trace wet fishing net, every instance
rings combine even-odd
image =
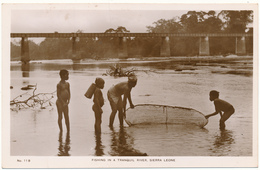
[[[191,125],[191,124],[203,127],[208,123],[208,121],[202,113],[196,110],[189,108],[180,107],[163,105],[147,104],[138,104],[140,105],[136,105],[134,109],[128,108],[126,111],[126,117],[125,119],[126,123],[130,126],[140,124],[178,124],[187,125],[185,124]]]

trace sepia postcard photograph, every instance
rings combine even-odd
[[[220,167],[258,168],[258,89],[259,23],[257,3],[221,3],[217,4],[193,3],[92,3],[2,3],[2,64],[2,106],[1,110],[2,124],[2,168],[181,168],[206,168]]]

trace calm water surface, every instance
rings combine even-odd
[[[210,118],[208,124],[202,129],[198,127],[183,125],[142,125],[129,127],[125,124],[124,128],[120,130],[117,116],[112,130],[108,127],[110,112],[110,106],[106,96],[107,91],[112,85],[122,81],[126,81],[127,77],[117,78],[109,76],[102,76],[111,64],[98,62],[89,64],[85,63],[73,65],[71,61],[48,61],[39,63],[31,63],[29,70],[25,68],[21,69],[21,65],[17,63],[11,64],[11,99],[25,92],[19,89],[30,84],[37,84],[36,93],[55,92],[57,83],[61,80],[58,73],[60,69],[69,69],[69,81],[71,88],[71,101],[69,105],[71,131],[68,135],[63,118],[63,133],[59,132],[57,121],[57,111],[55,105],[42,109],[28,109],[10,112],[11,124],[11,155],[16,156],[127,156],[139,156],[143,155],[154,156],[252,156],[252,136],[253,91],[253,75],[233,74],[222,74],[227,71],[241,65],[235,64],[208,66],[192,66],[192,69],[184,69],[180,71],[175,71],[177,67],[187,68],[187,66],[169,62],[146,63],[134,62],[120,65],[129,68],[135,68],[138,79],[137,85],[132,91],[132,99],[134,104],[152,103],[193,108],[205,114],[214,113],[214,106],[208,96],[209,91],[214,89],[220,91],[220,98],[230,102],[235,108],[236,112],[226,123],[226,130],[221,132],[218,128],[220,119],[219,115]],[[101,135],[94,135],[94,114],[91,108],[93,101],[83,96],[90,84],[94,82],[97,75],[105,80],[105,87],[102,91],[105,99],[105,105],[103,106],[102,129]],[[55,104],[56,96],[52,100]],[[244,65],[249,63],[245,61]]]

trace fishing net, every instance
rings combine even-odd
[[[138,104],[140,105],[136,105],[134,109],[127,108],[126,113],[126,117],[125,119],[127,124],[131,126],[131,125],[142,124],[190,124],[188,125],[193,124],[198,126],[203,127],[208,123],[208,121],[202,113],[196,110],[189,108],[180,107],[163,105],[147,104]]]

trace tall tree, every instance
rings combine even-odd
[[[147,31],[150,33],[178,33],[182,28],[180,24],[176,21],[178,19],[174,18],[169,20],[161,19],[153,23],[155,25],[153,26],[147,26]]]
[[[223,18],[224,22],[224,28],[226,32],[235,33],[245,33],[246,28],[248,24],[253,22],[253,11],[249,10],[232,11],[222,10],[218,15],[219,18]]]
[[[187,13],[182,15],[180,19],[180,22],[183,27],[183,32],[188,33],[213,33],[220,32],[222,27],[222,21],[216,16],[216,12],[214,11],[205,12],[203,11],[195,12],[197,11],[188,11]]]

